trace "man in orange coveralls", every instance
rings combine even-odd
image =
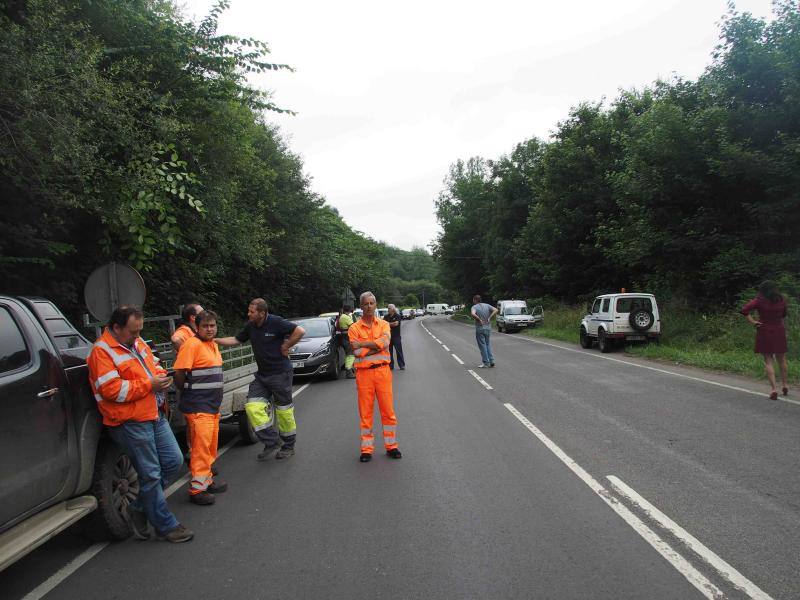
[[[196,315],[196,336],[187,339],[181,346],[173,366],[179,409],[184,414],[187,425],[187,435],[191,449],[190,470],[192,477],[189,490],[190,501],[199,505],[210,505],[215,503],[215,494],[227,491],[227,484],[219,478],[212,475],[212,464],[216,460],[219,428],[219,410],[223,395],[223,362],[220,351],[214,339],[217,333],[217,315],[211,311],[204,311]]]
[[[402,458],[396,438],[397,419],[393,410],[392,375],[389,365],[390,328],[388,322],[375,317],[376,299],[372,292],[364,292],[360,298],[360,305],[363,311],[363,317],[348,328],[348,335],[355,358],[356,381],[361,433],[361,447],[360,462],[370,462],[374,450],[373,419],[374,403],[377,395],[383,431],[384,443],[387,455],[394,459]]]

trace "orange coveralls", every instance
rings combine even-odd
[[[393,409],[392,375],[389,365],[389,356],[390,330],[388,322],[375,317],[370,327],[363,318],[349,327],[348,336],[351,342],[375,342],[380,350],[376,353],[367,348],[354,349],[357,393],[360,420],[361,452],[372,454],[374,450],[373,419],[375,398],[377,397],[381,418],[383,432],[384,444],[387,451],[398,447],[396,436],[397,419]]]

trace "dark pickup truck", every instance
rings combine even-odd
[[[137,497],[138,489],[137,476],[129,460],[105,434],[88,379],[87,359],[92,344],[75,329],[53,303],[41,298],[0,296],[0,395],[3,411],[0,425],[0,571],[81,518],[84,533],[95,540],[123,539],[131,535],[131,529],[124,517],[123,508]]]

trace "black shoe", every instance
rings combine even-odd
[[[402,458],[402,454],[399,449],[400,448],[394,448],[386,451],[387,456],[394,459],[400,459]]]
[[[125,510],[125,515],[132,528],[134,536],[138,539],[142,540],[146,540],[150,538],[149,524],[146,515],[141,511],[135,509],[128,506]]]
[[[491,363],[490,363],[489,367],[491,368],[495,367],[495,363],[493,362]]]
[[[360,458],[359,457],[360,462],[370,462],[372,459],[372,454],[370,453],[361,453]]]
[[[215,478],[212,483],[208,486],[207,491],[212,494],[216,494],[223,493],[228,490],[228,484],[221,478]]]
[[[161,540],[173,543],[177,543],[188,542],[194,537],[194,533],[190,530],[179,523],[178,526],[164,535],[158,535],[158,539]]]
[[[282,447],[276,454],[275,459],[287,459],[295,455],[295,451],[294,447]]]
[[[401,370],[405,370],[405,366],[400,366],[399,369]]]
[[[212,465],[211,470],[213,476],[219,475],[218,474],[218,470],[215,465]]]
[[[215,496],[207,491],[202,491],[198,493],[190,495],[190,501],[195,504],[200,505],[213,505],[215,502]]]
[[[273,446],[269,446],[265,445],[263,451],[256,456],[259,461],[263,461],[269,459],[273,453],[279,449],[278,445]]]

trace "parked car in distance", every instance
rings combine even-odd
[[[417,317],[420,317],[425,315],[425,310],[421,308],[418,308],[414,310]]]
[[[543,321],[543,308],[540,306],[535,307],[532,312],[528,307],[525,300],[502,300],[498,301],[497,306],[498,312],[496,316],[496,321],[498,332],[512,333],[520,330],[524,328],[532,328]]]
[[[406,308],[401,311],[401,316],[403,320],[409,320],[415,318],[416,314],[415,309],[411,308]]]
[[[385,319],[385,318],[388,313],[388,308],[377,308],[376,311],[376,316],[380,319]]]
[[[610,352],[615,346],[630,342],[639,342],[656,341],[660,340],[661,326],[658,305],[654,295],[641,293],[616,293],[599,295],[587,308],[587,313],[582,319],[579,331],[580,345],[587,350],[596,342],[601,352]]]
[[[294,376],[324,376],[334,380],[339,378],[344,367],[345,353],[338,341],[331,317],[303,317],[290,320],[305,330],[305,335],[295,346],[290,349],[289,358],[292,363]]]
[[[359,308],[355,309],[352,314],[353,320],[355,322],[362,318],[363,314],[363,310]]]
[[[445,314],[445,311],[448,307],[448,305],[443,303],[432,303],[426,305],[425,313],[429,315],[438,315]]]
[[[451,315],[455,313],[454,307],[450,306],[446,306],[445,311],[444,309],[444,314],[449,315]]]

